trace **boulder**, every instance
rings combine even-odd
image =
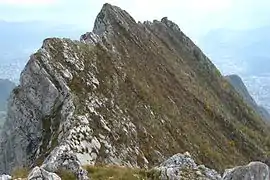
[[[61,179],[57,174],[53,173],[47,171],[42,168],[38,167],[35,167],[28,176],[28,178],[26,179],[31,180],[61,180]]]
[[[201,180],[221,180],[221,176],[214,170],[208,168],[203,165],[197,165],[188,152],[184,153],[186,154],[177,154],[165,161],[159,166],[156,169],[160,171],[160,179],[163,180],[177,180],[181,179],[186,180],[192,179]]]
[[[223,177],[224,180],[269,180],[269,167],[265,164],[261,162],[251,162],[251,163],[245,166],[239,166],[231,169],[227,169],[224,174]]]
[[[9,175],[4,174],[0,176],[0,180],[11,180],[13,178]]]
[[[65,146],[60,146],[56,148],[55,148],[47,159],[46,159],[41,167],[42,168],[48,171],[55,172],[58,170],[62,169],[67,170],[75,174],[79,180],[89,180],[87,171],[82,168],[81,165],[81,164],[76,156],[77,155],[71,154],[73,153],[68,152]]]

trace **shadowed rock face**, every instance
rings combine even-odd
[[[263,107],[259,106],[251,96],[248,91],[246,87],[241,78],[237,75],[230,75],[225,77],[231,84],[239,94],[243,97],[244,101],[260,115],[263,120],[270,122],[270,115],[267,110]]]
[[[160,180],[179,180],[177,179],[185,180],[189,180],[193,179],[200,180],[221,180],[221,176],[214,170],[208,168],[203,165],[197,165],[188,152],[184,154],[176,154],[165,161],[159,165],[156,169],[156,170],[160,171]]]
[[[5,173],[18,166],[32,166],[39,165],[47,171],[55,171],[62,168],[72,170],[76,173],[81,170],[80,165],[100,163],[122,165],[133,167],[150,167],[160,163],[166,158],[176,153],[189,150],[198,163],[202,163],[220,170],[229,165],[239,164],[264,155],[270,144],[267,140],[268,128],[238,96],[236,92],[222,76],[212,63],[190,39],[183,34],[178,26],[166,18],[159,21],[138,23],[126,12],[117,7],[105,4],[97,17],[93,31],[82,35],[80,42],[67,39],[52,38],[44,40],[42,47],[31,57],[21,75],[20,84],[12,93],[7,118],[2,135],[0,154],[0,170]]]
[[[0,129],[1,129],[5,121],[6,117],[7,106],[8,102],[8,98],[13,88],[15,88],[15,84],[12,82],[8,80],[4,79],[0,79]]]
[[[4,79],[0,79],[0,111],[6,111],[7,101],[10,94],[12,90],[15,86],[16,85],[12,82],[8,80]]]

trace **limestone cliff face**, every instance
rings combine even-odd
[[[150,167],[161,162],[166,158],[179,152],[190,151],[197,162],[219,169],[263,156],[268,149],[270,143],[266,140],[268,135],[268,126],[239,99],[235,91],[220,74],[213,64],[189,38],[184,35],[177,25],[165,18],[160,21],[138,23],[126,12],[117,7],[105,4],[97,17],[93,31],[82,35],[80,41],[52,38],[44,40],[42,47],[36,53],[32,55],[21,75],[20,84],[13,92],[9,104],[8,116],[1,139],[0,160],[0,166],[2,173],[19,166],[30,166],[41,165],[45,170],[54,172],[61,168],[68,168],[78,171],[79,165],[102,163],[108,163],[136,167]]]

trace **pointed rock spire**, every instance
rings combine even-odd
[[[117,6],[113,6],[107,3],[103,5],[103,6],[95,21],[93,32],[94,33],[98,35],[102,35],[102,34],[110,32],[111,33],[118,29],[120,26],[125,28],[126,29],[130,28],[128,27],[137,23],[136,22],[125,10],[123,10]]]

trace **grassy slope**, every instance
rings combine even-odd
[[[75,100],[76,104],[77,114],[84,114],[89,111],[85,108],[85,101],[88,92],[94,92],[85,83],[88,72],[95,73],[101,85],[94,91],[99,96],[114,100],[115,104],[120,107],[136,126],[137,136],[127,135],[122,130],[115,127],[115,122],[121,121],[123,114],[115,114],[111,111],[112,107],[108,104],[98,110],[105,118],[112,130],[120,137],[116,140],[108,134],[109,138],[119,150],[137,143],[141,151],[148,160],[151,166],[159,163],[155,150],[159,151],[166,157],[179,152],[190,151],[197,161],[220,171],[227,167],[242,164],[266,155],[270,147],[268,126],[246,105],[227,81],[223,79],[219,72],[200,51],[186,37],[177,35],[161,26],[158,32],[153,31],[151,38],[145,36],[143,29],[135,25],[129,30],[135,34],[130,34],[124,29],[116,25],[114,30],[119,33],[112,42],[120,54],[111,53],[100,46],[93,47],[76,42],[65,40],[71,49],[79,55],[86,68],[82,71],[73,72],[73,79],[69,85],[76,96]],[[54,59],[64,65],[72,71],[72,67],[65,63],[62,52],[63,44],[59,39],[49,39],[50,43],[56,48],[51,49]],[[100,127],[99,120],[93,116],[91,126],[96,134],[105,132]],[[137,164],[143,166],[143,161],[138,154]],[[98,160],[102,162],[102,150]],[[96,64],[97,69],[93,68],[92,64]]]

